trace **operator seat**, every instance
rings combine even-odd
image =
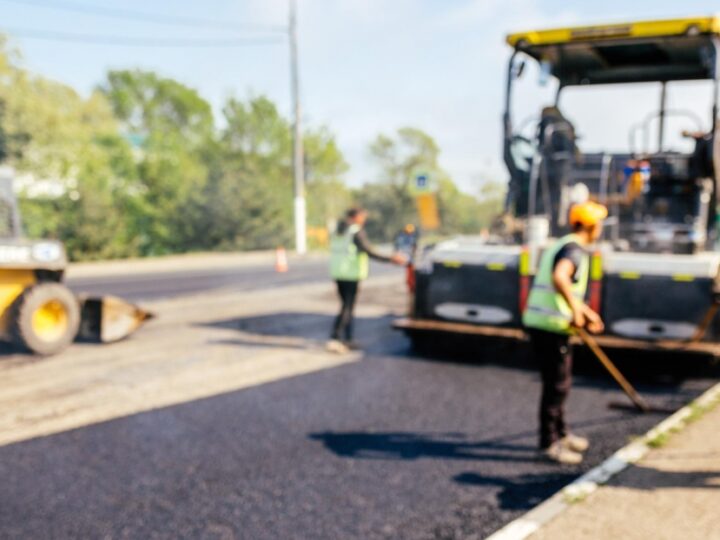
[[[538,137],[540,152],[542,154],[544,166],[541,172],[540,192],[544,191],[546,185],[549,193],[538,197],[537,205],[545,213],[558,218],[560,210],[560,200],[563,187],[571,184],[573,168],[577,163],[580,155],[576,143],[576,135],[574,126],[562,113],[557,106],[549,106],[542,109],[538,132]],[[553,233],[558,225],[554,222]],[[545,208],[549,202],[550,208]],[[556,222],[557,218],[551,221]]]
[[[577,152],[576,137],[574,126],[562,113],[558,107],[554,106],[549,106],[542,109],[538,135],[540,147],[546,158],[557,160],[565,159],[570,160],[574,160]]]

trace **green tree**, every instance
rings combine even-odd
[[[492,221],[500,212],[502,208],[504,193],[504,186],[494,182],[484,182],[480,188],[478,197],[462,192],[449,179],[444,179],[440,184],[438,194],[438,201],[439,211],[442,217],[441,234],[476,234],[489,227]]]
[[[290,122],[281,116],[274,103],[261,95],[244,102],[236,98],[230,98],[223,109],[226,128],[221,131],[219,158],[215,163],[207,191],[209,212],[206,227],[216,244],[222,248],[260,249],[289,244],[292,240],[293,185],[292,178]],[[340,179],[348,167],[331,133],[325,127],[305,134],[308,222],[312,226],[324,226],[349,200],[349,192]]]
[[[503,209],[505,197],[507,189],[507,185],[496,181],[485,181],[480,188],[479,205],[477,213],[479,217],[479,223],[484,228],[489,228],[492,223],[501,213]]]
[[[126,225],[123,209],[124,178],[120,171],[128,165],[128,149],[117,133],[117,124],[105,99],[96,92],[85,100],[67,86],[30,74],[20,66],[17,56],[3,48],[0,52],[0,100],[2,104],[1,131],[4,135],[6,161],[24,175],[26,189],[20,200],[28,235],[35,237],[54,237],[65,241],[71,258],[126,256],[134,254],[132,246],[125,236]],[[41,189],[43,185],[53,187],[54,193]]]
[[[500,210],[502,203],[502,187],[492,182],[484,184],[479,197],[465,193],[458,189],[450,177],[439,165],[440,148],[432,137],[423,131],[413,128],[404,128],[397,131],[395,137],[379,135],[370,147],[370,154],[379,171],[378,181],[366,185],[358,191],[357,197],[361,204],[369,210],[371,220],[368,224],[368,232],[376,240],[389,241],[407,223],[418,223],[418,218],[415,200],[409,189],[415,175],[418,171],[431,172],[436,184],[436,199],[441,220],[440,235],[459,234],[478,234],[483,228],[488,227],[492,219]]]
[[[131,236],[137,239],[142,254],[156,254],[206,248],[209,242],[198,225],[204,221],[205,204],[204,193],[209,173],[207,165],[208,153],[213,149],[214,125],[211,107],[195,90],[171,79],[163,78],[154,73],[140,70],[109,71],[106,82],[99,88],[109,100],[124,132],[140,142],[138,154],[138,181],[135,187],[136,198],[128,208],[131,213]]]
[[[378,171],[378,181],[364,186],[357,194],[360,203],[369,210],[370,219],[367,229],[371,237],[380,240],[390,240],[406,223],[418,221],[414,198],[411,194],[409,188],[415,173],[420,170],[433,172],[439,180],[448,176],[439,168],[438,159],[440,151],[438,145],[430,135],[416,128],[405,127],[398,130],[394,138],[380,134],[370,146],[369,153]]]
[[[83,99],[67,86],[32,75],[20,67],[17,59],[0,46],[0,158],[18,168],[27,188],[21,203],[30,235],[63,239],[73,258],[101,258],[158,254],[193,250],[266,248],[289,243],[292,236],[292,186],[290,125],[268,98],[229,99],[223,108],[224,128],[216,130],[210,105],[192,88],[151,72],[136,70],[112,71],[89,99]],[[350,195],[341,178],[348,167],[329,129],[319,128],[305,134],[309,225],[323,226],[348,204]]]
[[[315,227],[325,227],[333,223],[352,202],[352,194],[345,184],[343,178],[349,167],[342,154],[331,132],[326,127],[317,130],[306,133],[304,139],[304,145],[306,156],[305,169],[307,184],[308,216],[308,225]]]
[[[256,97],[245,103],[235,98],[229,99],[222,110],[226,126],[222,131],[220,138],[220,160],[216,165],[208,193],[208,202],[212,212],[208,216],[208,229],[212,231],[216,243],[220,246],[247,249],[267,248],[289,242],[292,216],[292,191],[290,161],[291,146],[288,123],[279,113],[275,105],[266,97]]]

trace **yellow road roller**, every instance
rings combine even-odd
[[[58,354],[77,338],[82,340],[105,343],[124,339],[152,315],[142,309],[113,296],[93,297],[75,294],[61,282],[67,262],[62,244],[54,241],[34,241],[22,239],[0,239],[0,335],[21,349],[42,355]]]
[[[12,187],[12,175],[0,174],[0,336],[23,350],[42,355],[50,355],[60,352],[76,339],[105,343],[120,340],[139,328],[142,323],[151,317],[149,313],[116,297],[92,297],[74,294],[62,281],[68,263],[63,243],[51,240],[31,240],[23,237],[20,215]]]

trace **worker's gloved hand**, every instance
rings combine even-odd
[[[604,324],[600,316],[588,306],[583,303],[579,303],[575,306],[573,306],[573,318],[572,325],[577,328],[583,328],[594,334],[598,334],[604,332]]]
[[[398,265],[403,266],[407,264],[408,262],[408,258],[403,255],[399,253],[398,253],[391,255],[391,262]]]
[[[590,332],[594,334],[598,334],[604,332],[604,324],[599,314],[583,303],[583,310],[586,321],[585,328]]]
[[[577,308],[573,308],[572,313],[572,326],[576,328],[585,328],[587,323],[586,318],[584,314],[584,310],[579,307]]]
[[[589,332],[593,334],[599,334],[603,332],[604,330],[604,323],[600,320],[596,321],[592,321],[588,323],[586,327]]]

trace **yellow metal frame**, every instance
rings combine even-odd
[[[589,42],[602,40],[626,38],[631,39],[638,39],[656,37],[665,37],[683,35],[691,31],[702,34],[720,34],[720,17],[701,17],[652,21],[642,21],[626,23],[575,27],[522,32],[508,35],[506,39],[508,44],[515,47],[520,43],[536,46],[577,42]]]
[[[0,269],[0,334],[7,335],[9,324],[9,309],[15,300],[29,287],[35,284],[37,280],[33,270],[5,269]]]

